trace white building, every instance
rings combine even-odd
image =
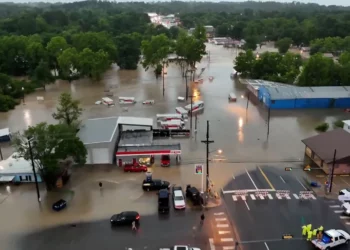
[[[149,118],[129,117],[110,117],[106,118],[87,119],[82,125],[78,134],[79,137],[84,144],[87,150],[87,155],[86,164],[112,164],[115,160],[117,148],[117,145],[119,142],[122,131],[140,129],[140,126],[148,130],[152,130],[153,124],[153,119]]]
[[[350,120],[344,120],[343,122],[344,124],[343,129],[350,133]]]
[[[35,181],[32,164],[31,161],[28,161],[23,158],[16,157],[16,153],[13,153],[8,159],[1,161],[0,162],[0,182],[35,182]],[[42,180],[40,174],[36,173],[38,182],[42,182]]]

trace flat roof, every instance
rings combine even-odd
[[[16,153],[15,153],[5,160],[1,161],[0,162],[0,175],[3,174],[12,174],[29,173],[33,173],[32,169],[32,165],[31,161],[28,161],[23,158],[19,157],[18,158]]]
[[[301,141],[308,147],[319,157],[327,163],[333,162],[334,150],[337,150],[336,155],[336,161],[350,157],[350,133],[341,128],[322,133],[318,135],[310,137]]]
[[[105,118],[98,118],[85,120],[79,130],[78,135],[84,144],[89,144],[105,142],[110,142],[112,139],[115,132],[117,128],[118,122],[117,124],[118,118],[119,117],[109,117]]]
[[[167,150],[181,150],[181,144],[179,143],[172,144],[168,143],[170,144],[154,144],[142,146],[118,146],[118,151],[116,152],[138,152],[151,151],[155,151],[160,150],[158,151]]]
[[[0,137],[6,136],[10,135],[10,131],[9,128],[2,128],[4,129],[0,129]]]
[[[119,147],[126,146],[138,146],[151,145],[153,141],[153,131],[124,131],[121,133],[121,137],[118,145]]]
[[[349,125],[350,125],[350,120],[343,120],[343,123]]]
[[[153,119],[151,118],[149,118],[133,117],[122,116],[118,118],[118,124],[125,125],[143,126],[153,126]]]

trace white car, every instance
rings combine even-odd
[[[349,244],[350,240],[350,235],[346,232],[342,230],[331,229],[324,232],[321,240],[316,239],[311,241],[316,248],[323,250],[328,250],[334,247],[345,244]]]
[[[350,202],[350,189],[348,188],[344,189],[343,189],[339,191],[339,193],[338,200],[342,202]]]
[[[158,250],[201,250],[200,248],[192,247],[184,245],[175,245],[174,247],[170,248],[161,248]]]
[[[173,189],[173,195],[172,193],[174,208],[177,210],[182,210],[186,208],[185,198],[184,197],[183,193],[182,188],[178,186],[174,186]]]
[[[350,216],[350,203],[346,202],[342,204],[341,207],[343,211],[343,214],[349,216]]]

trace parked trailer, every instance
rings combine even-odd
[[[165,121],[182,120],[183,120],[183,118],[181,114],[173,113],[175,114],[158,114],[156,115],[157,119],[158,122]]]
[[[135,98],[133,97],[119,97],[119,104],[132,104],[136,103]]]
[[[195,101],[197,102],[193,102],[192,105],[192,112],[196,112],[204,109],[204,102],[202,101]],[[191,109],[191,104],[188,105],[184,107],[185,109],[190,111]]]
[[[189,111],[181,107],[176,107],[175,109],[177,114],[183,115],[182,116],[183,119],[187,119],[188,117],[188,115]]]

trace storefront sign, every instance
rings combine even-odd
[[[195,174],[203,174],[203,165],[201,164],[196,164],[195,167]]]

